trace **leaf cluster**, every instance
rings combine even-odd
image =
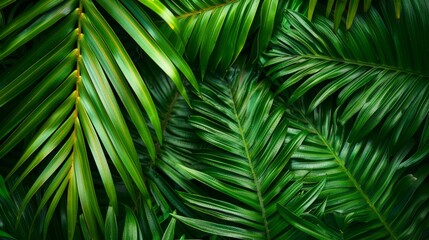
[[[321,1],[267,0],[162,0],[97,0],[7,0],[0,3],[0,203],[0,238],[13,239],[350,239],[429,239],[429,181],[429,64],[427,43],[429,39],[429,6],[424,0],[363,2],[365,13],[357,11],[362,1],[354,0]]]

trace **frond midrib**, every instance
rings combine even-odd
[[[230,4],[232,4],[236,3],[241,0],[230,0],[228,1],[218,5],[215,5],[205,8],[195,11],[194,11],[180,15],[177,15],[176,18],[179,19],[188,18],[197,15],[207,12],[212,11],[216,9],[224,7]]]
[[[297,109],[296,109],[301,116],[310,127],[311,131],[318,136],[318,137],[323,143],[327,148],[334,158],[336,163],[341,167],[342,171],[346,174],[348,178],[352,183],[355,188],[369,206],[370,208],[376,215],[382,224],[389,234],[393,239],[398,240],[399,238],[393,231],[389,223],[387,223],[384,217],[376,207],[364,190],[362,189],[360,185],[344,164],[345,161],[342,160],[337,153],[334,148],[324,136],[320,132],[315,126],[311,120],[307,118],[303,112]]]
[[[232,102],[233,106],[234,116],[236,121],[238,125],[240,135],[245,149],[246,157],[248,164],[250,168],[255,187],[260,207],[261,207],[261,212],[262,218],[264,222],[265,234],[267,238],[267,239],[271,239],[268,224],[265,208],[265,206],[257,176],[253,165],[248,146],[248,144],[245,137],[241,121],[238,115],[237,108],[236,104],[233,97],[234,95],[231,89],[232,88],[229,88],[231,96],[233,100]]]
[[[161,127],[163,138],[164,138],[167,127],[169,122],[172,117],[172,112],[177,101],[178,97],[178,95],[177,91],[173,99],[168,106],[165,117],[161,122]],[[158,141],[156,141],[155,144],[155,158],[149,162],[152,167],[156,165],[157,160],[158,160],[161,153],[161,147],[165,144]]]
[[[423,78],[429,78],[429,74],[421,73],[422,72],[412,71],[412,70],[384,64],[379,64],[371,62],[367,62],[359,60],[356,60],[344,58],[345,59],[339,58],[335,58],[330,56],[322,55],[312,55],[306,54],[302,55],[296,54],[298,55],[289,54],[292,56],[301,57],[320,60],[335,62],[346,64],[357,65],[361,67],[367,67],[375,69],[382,69],[390,71],[412,75]]]
[[[174,91],[174,95],[172,100],[171,101],[168,105],[167,110],[165,113],[165,117],[164,118],[161,122],[161,127],[163,135],[165,135],[165,132],[167,128],[169,122],[172,118],[173,116],[172,114],[176,106],[177,101],[178,102],[180,95],[178,91]]]

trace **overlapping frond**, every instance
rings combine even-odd
[[[193,127],[189,124],[188,120],[190,112],[190,107],[179,93],[177,89],[168,79],[168,77],[160,72],[161,70],[149,64],[145,64],[144,66],[140,65],[143,72],[150,73],[144,76],[159,113],[164,140],[162,143],[156,141],[156,155],[155,159],[150,159],[142,141],[135,130],[133,134],[140,162],[142,164],[148,185],[148,189],[153,199],[153,205],[136,211],[136,215],[139,216],[139,224],[143,227],[142,233],[145,238],[159,239],[165,234],[174,236],[174,232],[166,233],[173,230],[166,229],[165,222],[171,218],[170,214],[175,210],[180,214],[191,216],[195,215],[182,201],[176,191],[183,190],[194,192],[199,192],[199,189],[190,181],[187,173],[176,166],[179,164],[189,164],[196,160],[192,156],[193,152],[200,147],[201,142],[197,137]],[[150,211],[155,219],[146,219],[145,215]],[[189,95],[192,101],[194,95]],[[191,233],[186,236],[192,236]],[[164,234],[161,230],[165,230]]]
[[[300,214],[311,205],[324,185],[324,180],[315,188],[296,198],[297,193],[301,191],[302,185],[300,181],[295,182],[291,181],[294,177],[286,168],[289,159],[296,149],[306,137],[305,133],[298,134],[287,142],[287,122],[284,116],[284,108],[272,108],[273,96],[266,84],[256,82],[257,76],[250,71],[236,69],[228,73],[227,79],[212,77],[202,87],[202,101],[194,102],[194,107],[197,113],[190,118],[191,124],[199,129],[198,135],[210,145],[197,154],[198,162],[191,165],[178,165],[183,169],[187,171],[191,177],[213,189],[217,193],[203,195],[183,192],[182,197],[187,204],[198,211],[210,216],[209,220],[191,218],[175,215],[179,220],[192,227],[213,234],[242,239],[284,239],[290,234],[288,225],[283,223],[278,213],[276,203],[285,206]]]
[[[155,159],[156,153],[154,137],[162,143],[162,130],[156,107],[142,77],[116,34],[103,14],[110,14],[109,21],[116,21],[163,71],[170,77],[183,97],[188,100],[180,74],[184,75],[197,90],[197,85],[194,75],[180,54],[164,39],[155,25],[148,24],[140,17],[146,14],[140,6],[128,1],[123,4],[118,1],[98,1],[97,6],[90,0],[74,1],[40,1],[26,9],[0,30],[0,63],[7,67],[2,70],[0,84],[0,111],[7,114],[1,119],[0,140],[0,158],[6,162],[7,154],[18,147],[25,147],[22,156],[8,174],[8,178],[14,175],[19,176],[12,190],[35,172],[41,170],[23,200],[17,217],[18,222],[29,201],[38,193],[44,193],[34,217],[44,215],[43,236],[47,236],[49,223],[62,197],[66,196],[68,238],[73,239],[79,212],[83,213],[79,221],[90,236],[96,239],[103,235],[105,227],[104,214],[99,203],[100,199],[107,199],[107,203],[117,212],[118,204],[114,175],[119,175],[132,199],[137,202],[136,186],[144,200],[141,207],[150,206],[151,202],[136,149],[125,116],[129,116],[150,158]],[[12,65],[7,61],[17,51],[31,45],[35,46]],[[171,13],[165,9],[159,13],[172,27],[176,25]],[[141,1],[145,6],[156,10],[163,4],[159,2]],[[97,180],[105,190],[101,195],[96,192],[95,184]],[[148,125],[154,130],[154,135],[150,131]],[[144,111],[149,120],[147,124]]]
[[[256,52],[264,50],[268,44],[274,27],[274,23],[277,12],[278,0],[219,0],[213,1],[201,0],[193,1],[167,0],[164,3],[175,13],[181,32],[180,38],[177,46],[183,46],[182,40],[186,49],[186,56],[190,62],[198,62],[203,77],[207,70],[214,71],[218,69],[222,72],[226,70],[237,58],[245,46],[253,44]],[[252,41],[250,37],[257,30],[256,42]]]
[[[318,17],[311,23],[300,14],[289,12],[285,15],[286,24],[278,31],[274,38],[272,48],[267,54],[266,66],[269,76],[278,83],[277,94],[287,89],[291,92],[289,103],[293,103],[302,96],[314,96],[307,110],[311,111],[330,97],[337,99],[339,120],[342,124],[351,123],[352,127],[350,140],[358,141],[374,131],[380,140],[389,139],[393,145],[399,145],[407,141],[418,132],[428,115],[429,103],[429,62],[427,56],[427,40],[429,39],[428,20],[424,12],[428,12],[428,5],[423,1],[406,1],[403,6],[403,18],[397,23],[389,14],[389,4],[385,4],[381,16],[374,8],[362,17],[357,17],[353,28],[349,32],[339,31],[335,34],[331,27],[332,23],[326,18]]]
[[[291,127],[289,131],[293,134],[303,131],[309,133],[303,143],[295,153],[291,162],[291,168],[296,177],[305,176],[307,180],[319,181],[320,178],[326,179],[326,184],[320,195],[321,198],[326,198],[326,204],[324,208],[324,217],[312,218],[313,221],[297,221],[297,225],[303,227],[309,222],[314,228],[305,231],[314,231],[322,235],[331,232],[341,233],[342,239],[423,239],[427,238],[429,224],[429,196],[427,192],[427,181],[429,173],[429,166],[421,160],[417,168],[406,167],[409,161],[413,161],[411,146],[400,148],[393,157],[389,152],[389,143],[378,145],[371,141],[364,141],[353,143],[347,143],[347,132],[335,123],[335,112],[328,104],[316,109],[309,115],[305,115],[304,108],[292,108],[288,115]],[[335,218],[337,222],[325,220],[330,217]],[[333,227],[325,224],[330,222],[334,222]]]
[[[328,0],[328,15],[336,2],[333,22],[319,15],[310,21],[299,13],[305,13],[308,2],[269,0],[97,0],[4,0],[0,5],[0,238],[13,239],[170,239],[198,238],[280,239],[427,239],[429,226],[428,166],[425,162],[429,157],[429,94],[428,1],[403,1],[400,20],[395,19],[394,4],[386,0],[378,1],[368,11],[369,1],[364,1],[368,13],[355,15],[361,0]],[[347,8],[349,16],[344,20],[349,30],[336,30]],[[194,72],[203,76],[201,93]],[[229,68],[235,63],[242,58],[244,67]],[[310,19],[317,1],[311,0],[309,13]],[[270,40],[271,44],[265,56],[259,56]],[[277,33],[271,40],[274,24],[279,24]],[[262,59],[263,66],[254,66],[255,59]]]

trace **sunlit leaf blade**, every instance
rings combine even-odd
[[[200,65],[202,73],[202,76],[204,76],[206,71],[209,60],[209,58],[213,51],[215,47],[216,41],[217,40],[222,26],[224,22],[230,7],[230,5],[226,5],[225,7],[216,11],[210,16],[210,20],[207,24],[214,26],[211,28],[206,28],[206,31],[201,33],[203,39],[201,45],[202,52],[200,49]]]
[[[89,167],[88,158],[85,146],[85,140],[82,131],[80,122],[78,118],[76,118],[74,124],[74,131],[75,145],[73,151],[73,171],[75,175],[77,188],[79,197],[79,200],[81,204],[85,220],[88,226],[88,229],[90,233],[94,238],[98,238],[99,234],[99,229],[104,230],[104,222],[102,218],[97,199],[92,179],[92,175]]]
[[[118,229],[116,216],[115,211],[113,207],[109,206],[108,210],[107,211],[105,223],[105,240],[114,240],[118,239]]]
[[[78,103],[78,109],[79,115],[82,125],[83,131],[92,154],[105,189],[110,201],[109,200],[109,204],[113,207],[116,212],[118,208],[118,203],[117,199],[115,186],[112,177],[110,169],[102,147],[94,129],[86,112],[84,108],[81,103]]]
[[[97,106],[98,110],[104,112],[106,118],[110,119],[112,135],[117,135],[121,134],[121,138],[117,137],[117,139],[121,142],[124,149],[128,154],[132,160],[137,161],[137,154],[132,142],[128,127],[125,122],[125,120],[121,111],[119,105],[109,84],[102,68],[91,49],[87,44],[86,38],[84,35],[81,39],[82,63],[83,63],[82,67],[89,74],[83,78],[83,83],[94,99],[97,98],[98,102]]]
[[[120,135],[115,124],[111,120],[100,98],[99,93],[95,89],[94,85],[92,82],[90,75],[86,72],[86,68],[82,65],[82,80],[83,85],[80,87],[85,89],[84,91],[89,93],[90,97],[89,99],[85,97],[83,100],[83,105],[87,101],[93,101],[95,109],[94,116],[99,114],[103,117],[96,116],[104,123],[99,127],[106,128],[109,140],[106,140],[112,143],[115,148],[115,152],[121,156],[120,160],[121,160],[123,165],[128,171],[130,175],[142,193],[147,197],[147,190],[145,184],[142,179],[142,172],[141,168],[138,164],[137,154],[135,148],[133,144],[127,145],[123,142],[127,139],[121,139]],[[103,74],[101,70],[96,72],[95,68],[90,70],[95,74],[94,77],[98,77],[97,74]],[[116,111],[120,111],[117,108]]]
[[[117,2],[113,3],[104,0],[99,2],[103,7],[131,36],[148,55],[174,82],[178,83],[182,82],[180,75],[176,67],[177,65],[172,58],[171,58],[160,48],[159,44],[152,39],[148,33],[128,11],[121,3]],[[180,92],[184,93],[184,89]]]
[[[394,2],[395,10],[395,14],[397,19],[400,19],[401,10],[402,0],[395,0]]]
[[[137,220],[134,214],[130,208],[126,206],[125,211],[126,209],[125,223],[123,232],[122,239],[139,239],[141,235],[141,233],[139,229],[139,225]]]
[[[339,27],[340,23],[342,19],[342,16],[347,4],[348,0],[336,0],[335,4],[334,19],[334,30],[337,30]]]
[[[160,1],[138,0],[141,2],[141,3],[148,7],[156,13],[168,24],[170,28],[179,33],[179,29],[178,25],[177,20],[171,12],[166,7],[161,1]]]
[[[308,14],[308,19],[311,21],[312,20],[315,8],[316,8],[317,0],[311,0],[309,1]]]
[[[198,83],[190,67],[181,54],[181,52],[177,51],[171,43],[165,36],[164,33],[146,12],[132,1],[126,1],[124,3],[136,18],[144,27],[153,39],[158,43],[160,47],[172,61],[183,74],[189,81],[194,88],[199,91]],[[172,79],[180,93],[185,99],[188,99],[187,94],[183,88],[183,83],[173,78]],[[176,34],[180,33],[176,30]],[[182,44],[182,42],[179,43]]]
[[[162,136],[160,124],[157,112],[152,99],[146,86],[142,78],[138,72],[134,64],[116,35],[106,21],[98,11],[93,4],[89,2],[85,2],[85,6],[88,12],[92,16],[91,21],[103,37],[111,40],[105,42],[115,59],[119,67],[142,105],[147,113],[153,127],[159,140],[162,141]]]
[[[83,27],[88,29],[87,38],[93,52],[98,58],[103,68],[106,72],[106,74],[122,101],[122,102],[130,115],[135,125],[138,130],[143,141],[148,149],[150,155],[154,158],[155,151],[155,147],[147,126],[144,122],[143,113],[142,113],[136,100],[132,97],[132,93],[124,77],[122,72],[114,59],[107,46],[102,39],[103,39],[99,34],[94,34],[96,31],[90,23],[87,17],[83,15]],[[104,39],[108,38],[104,35]],[[110,41],[115,41],[111,39]]]
[[[106,129],[107,125],[105,125],[98,115],[96,110],[93,105],[87,93],[84,88],[80,88],[80,100],[91,120],[94,124],[94,126],[110,158],[116,169],[124,182],[124,183],[132,198],[135,199],[136,195],[134,188],[132,184],[132,179],[123,163],[121,158],[119,156],[119,152],[123,156],[127,156],[126,155],[120,146],[114,144],[118,144],[112,141]]]
[[[353,21],[355,18],[357,10],[358,9],[360,0],[351,0],[349,1],[347,17],[346,22],[346,29],[349,30],[351,28]]]
[[[172,217],[162,237],[162,240],[173,240],[175,235],[176,218]],[[175,211],[171,214],[175,215],[176,213],[176,211]]]
[[[264,0],[261,7],[261,24],[259,34],[259,38],[258,40],[259,44],[258,48],[260,52],[265,51],[271,39],[271,38],[275,24],[276,12],[279,1],[277,0]]]
[[[69,180],[67,196],[67,234],[69,239],[72,239],[75,233],[76,226],[78,213],[78,195],[79,195],[78,191],[76,175],[73,171],[75,170],[74,166],[72,166],[69,175]]]

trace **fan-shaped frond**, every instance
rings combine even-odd
[[[191,117],[191,124],[200,130],[198,135],[210,145],[196,156],[199,162],[188,166],[181,164],[180,168],[185,170],[195,179],[217,192],[212,194],[207,192],[203,195],[192,193],[181,193],[182,197],[186,203],[197,210],[212,217],[209,221],[176,215],[175,217],[186,224],[209,233],[241,239],[285,239],[289,234],[287,224],[282,223],[280,215],[277,213],[276,204],[285,206],[300,214],[311,205],[324,185],[324,180],[315,188],[302,194],[300,198],[296,196],[302,187],[302,181],[292,182],[293,176],[286,168],[288,160],[307,135],[302,133],[287,141],[287,122],[284,117],[284,108],[272,108],[273,96],[266,84],[258,84],[256,76],[249,71],[240,69],[229,72],[227,79],[223,80],[212,76],[202,88],[202,101],[194,102],[194,108],[198,113]]]
[[[133,200],[137,201],[135,185],[145,201],[142,207],[152,204],[130,131],[124,115],[129,116],[150,157],[154,160],[156,153],[155,144],[143,113],[144,108],[158,141],[162,142],[161,124],[152,98],[141,76],[121,42],[103,14],[109,14],[136,42],[147,54],[173,81],[184,98],[188,100],[180,75],[184,74],[197,89],[197,83],[188,65],[177,51],[165,47],[170,44],[164,39],[156,37],[159,31],[155,25],[146,24],[140,17],[146,14],[142,8],[124,5],[118,1],[98,1],[96,6],[91,0],[73,1],[40,1],[19,14],[0,30],[0,63],[7,67],[1,72],[0,89],[0,111],[8,114],[0,120],[0,158],[4,160],[9,152],[22,146],[26,148],[7,177],[20,173],[13,190],[33,172],[40,170],[40,174],[35,180],[22,202],[18,219],[33,196],[42,191],[43,195],[35,215],[43,214],[44,220],[43,232],[46,237],[50,220],[62,196],[66,194],[67,210],[68,238],[73,239],[79,211],[84,213],[79,220],[85,225],[91,238],[98,239],[105,230],[102,210],[99,203],[100,199],[108,199],[108,205],[118,212],[118,203],[114,175],[119,174]],[[31,45],[37,46],[29,51],[13,64],[7,63],[14,53]],[[105,190],[101,195],[96,193],[94,174],[99,177],[100,183]],[[149,8],[159,9],[160,2],[142,1]],[[164,10],[158,13],[168,20],[168,15]],[[104,11],[99,11],[100,4]]]
[[[165,4],[175,13],[181,32],[181,40],[186,46],[186,56],[190,62],[195,62],[197,58],[203,77],[208,68],[212,71],[216,70],[225,71],[237,58],[247,43],[249,44],[249,38],[253,31],[258,31],[255,44],[256,51],[261,51],[265,49],[271,37],[277,12],[278,0],[218,0],[214,1],[200,0],[194,1],[164,0]],[[255,26],[252,31],[252,25]]]
[[[303,143],[294,154],[290,166],[296,177],[305,176],[307,180],[318,181],[322,178],[326,178],[326,186],[321,192],[320,197],[326,198],[326,205],[324,211],[325,218],[334,215],[337,220],[335,227],[331,226],[320,227],[318,223],[330,222],[318,217],[315,225],[319,227],[310,230],[317,231],[323,235],[323,231],[341,233],[343,239],[424,239],[428,237],[429,217],[429,194],[427,194],[427,181],[429,173],[429,166],[422,161],[418,164],[418,168],[405,167],[409,161],[413,161],[413,157],[409,157],[411,148],[407,146],[397,150],[396,154],[392,156],[389,152],[389,144],[378,145],[371,141],[364,141],[353,143],[347,143],[347,132],[335,123],[335,112],[326,103],[323,108],[317,108],[312,114],[307,116],[302,108],[296,108],[289,113],[291,129],[289,131],[293,134],[303,131],[309,133]],[[297,224],[305,228],[305,220]],[[292,216],[286,212],[286,216]]]
[[[428,5],[421,1],[408,1],[404,4],[403,19],[398,23],[388,15],[389,9],[383,9],[383,16],[373,8],[363,17],[357,17],[353,28],[349,32],[339,31],[335,34],[331,27],[332,23],[324,17],[318,17],[311,23],[301,15],[291,12],[286,13],[285,19],[289,22],[278,31],[274,38],[272,48],[268,53],[265,65],[271,78],[280,84],[277,93],[289,88],[292,92],[288,103],[292,103],[304,95],[314,96],[308,110],[311,111],[331,96],[337,99],[339,120],[342,124],[353,122],[350,140],[357,141],[365,137],[374,130],[380,140],[384,140],[388,135],[393,146],[406,142],[416,133],[427,118],[429,106],[429,68],[427,41],[429,39],[428,20],[424,12],[428,11]]]

